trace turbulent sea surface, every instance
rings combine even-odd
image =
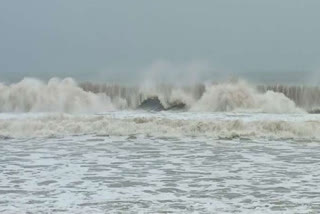
[[[317,88],[302,89],[304,88],[267,87],[259,90],[242,82],[218,84],[200,87],[178,89],[165,87],[149,89],[121,89],[117,87],[93,89],[86,85],[79,86],[71,80],[51,80],[48,84],[35,80],[28,79],[13,85],[0,85],[0,205],[0,213],[320,213],[320,115],[306,113],[311,109],[318,109]],[[307,94],[309,98],[308,106],[304,100]]]

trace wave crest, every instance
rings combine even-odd
[[[192,106],[191,110],[196,111],[210,111],[217,112],[222,111],[226,112],[235,111],[239,111],[241,112],[248,111],[270,113],[300,113],[304,112],[301,108],[296,107],[295,103],[284,95],[284,94],[271,91],[267,91],[266,93],[260,93],[252,87],[243,81],[239,81],[235,82],[213,85],[208,86],[205,91],[201,99]]]
[[[102,84],[84,83],[78,85],[75,81],[70,78],[62,80],[55,78],[51,79],[46,83],[35,79],[27,78],[18,83],[9,85],[0,84],[0,112],[64,112],[68,113],[89,112],[102,112],[114,110],[132,110],[137,109],[148,100],[154,98],[158,99],[162,107],[157,110],[163,110],[180,109],[194,111],[201,111],[218,112],[222,111],[231,112],[255,112],[278,113],[302,113],[306,111],[296,106],[295,99],[291,100],[287,97],[293,93],[291,89],[289,95],[275,90],[258,90],[256,86],[252,86],[243,81],[236,81],[217,84],[198,85],[179,87],[172,85],[143,85],[135,87]],[[317,94],[312,90],[312,101]],[[314,101],[311,106],[315,109],[316,105]]]
[[[55,78],[51,79],[47,84],[39,80],[28,78],[27,78],[16,84],[8,85],[0,84],[0,111],[3,112],[66,112],[70,113],[87,112],[92,112],[107,111],[115,109],[114,105],[111,102],[109,97],[102,93],[96,94],[91,92],[87,92],[80,88],[75,81],[69,78],[62,80]]]

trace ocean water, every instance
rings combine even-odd
[[[310,114],[319,112],[320,102],[319,87],[282,86],[254,86],[242,81],[238,81],[190,86],[144,85],[132,88],[125,86],[86,83],[78,85],[72,78],[61,80],[54,78],[46,83],[35,79],[25,79],[18,83],[8,85],[0,83],[0,213],[186,213],[320,213],[320,114]]]
[[[320,213],[320,207],[320,149],[318,116],[307,114],[212,113],[121,111],[99,114],[68,114],[46,113],[2,114],[0,118],[1,129],[0,152],[0,213],[6,213]]]

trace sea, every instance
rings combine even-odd
[[[46,82],[35,79],[27,78],[20,82],[0,85],[0,213],[165,213],[320,213],[320,115],[317,114],[320,101],[319,88],[315,87],[288,85],[253,85],[241,80],[186,86],[159,85],[135,86],[124,86],[111,84],[77,83],[72,79],[60,79],[54,78]]]

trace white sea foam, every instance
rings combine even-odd
[[[124,114],[120,112],[115,112],[111,114],[99,115],[74,115],[64,114],[34,115],[30,116],[26,115],[18,117],[3,117],[0,120],[0,135],[11,137],[39,137],[58,136],[81,135],[91,134],[120,136],[139,135],[164,136],[171,137],[195,136],[199,137],[228,138],[246,137],[251,138],[297,138],[320,139],[320,121],[307,117],[288,117],[292,119],[281,118],[271,115],[267,115],[263,118],[250,119],[251,115],[231,115],[219,114],[213,117],[208,114],[193,115],[192,113],[184,114],[180,116],[173,114],[156,114],[148,113],[138,114],[135,112]]]

